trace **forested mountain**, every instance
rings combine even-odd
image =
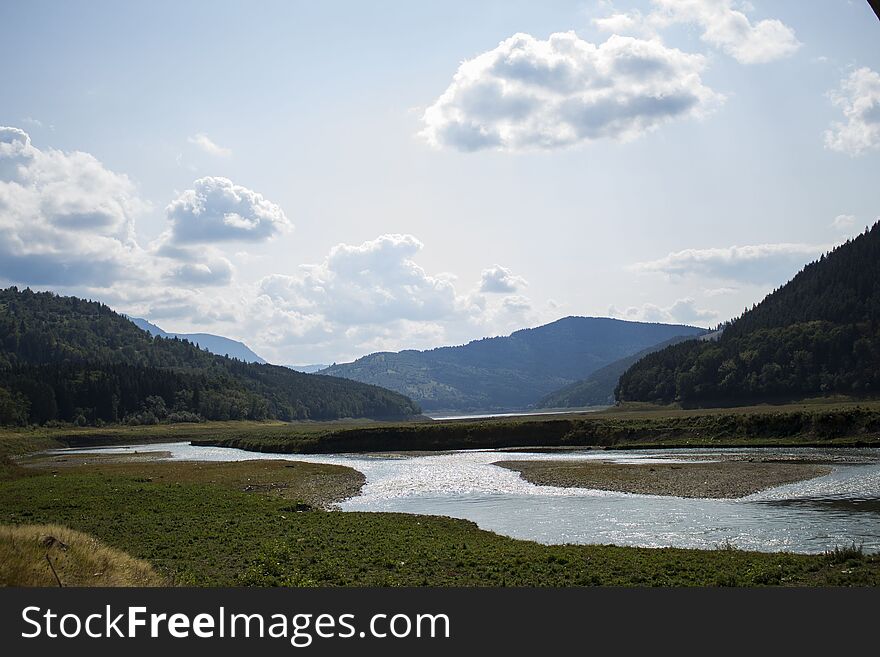
[[[622,375],[634,364],[648,354],[683,341],[697,339],[692,335],[678,336],[611,363],[595,371],[585,379],[566,386],[544,397],[535,404],[538,408],[565,408],[609,405],[615,403],[615,390]]]
[[[170,333],[142,318],[128,318],[139,328],[155,336],[166,338],[177,338],[188,341],[214,354],[237,359],[245,362],[262,364],[267,362],[255,353],[246,345],[242,342],[218,335],[203,333],[184,334],[180,333]]]
[[[607,364],[679,335],[699,335],[705,330],[689,326],[634,322],[605,318],[569,317],[540,327],[517,331],[509,336],[477,340],[462,346],[440,348],[424,351],[381,352],[369,355],[350,363],[331,366],[321,372],[382,386],[406,394],[426,409],[463,411],[517,409],[532,406],[546,394],[587,376]]]
[[[150,423],[160,420],[235,419],[333,419],[341,417],[399,418],[420,412],[411,400],[388,390],[341,379],[300,373],[282,367],[252,364],[211,354],[184,340],[154,337],[101,303],[14,288],[0,290],[0,424],[44,423],[51,420],[72,421],[80,424],[119,421]]]
[[[621,378],[617,396],[622,401],[680,402],[687,405],[733,404],[764,400],[782,400],[837,393],[866,396],[880,393],[880,223],[808,265],[788,283],[728,325],[717,342],[690,341],[650,354],[631,367]]]

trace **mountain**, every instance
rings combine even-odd
[[[243,343],[226,337],[203,333],[186,334],[166,332],[157,326],[141,318],[129,318],[137,327],[155,336],[166,338],[177,338],[188,341],[214,354],[226,356],[250,363],[266,364],[265,360],[259,356]]]
[[[790,281],[728,325],[717,340],[684,342],[645,356],[621,377],[617,395],[620,400],[707,406],[802,398],[816,395],[843,394],[859,396],[877,395],[880,390],[880,222],[863,234],[847,242],[807,266]]]
[[[540,408],[563,408],[610,405],[614,403],[615,399],[614,393],[622,374],[628,370],[631,366],[648,354],[671,345],[696,338],[703,339],[714,334],[707,332],[701,335],[678,336],[611,363],[595,371],[587,378],[564,387],[544,397],[535,404]]]
[[[382,386],[409,396],[427,410],[478,411],[527,408],[551,392],[589,375],[601,367],[651,346],[680,335],[699,335],[705,330],[689,326],[631,322],[607,318],[568,317],[540,327],[516,331],[509,336],[480,339],[461,346],[445,347],[424,351],[381,352],[369,355],[347,364],[334,364],[320,373]]]
[[[305,365],[286,365],[285,367],[299,372],[308,373],[314,373],[325,369],[329,366],[325,364],[307,364]]]
[[[158,420],[239,419],[332,419],[347,417],[400,418],[420,413],[417,405],[402,395],[374,386],[326,376],[302,374],[283,367],[248,363],[209,353],[187,341],[176,338],[154,337],[101,303],[14,288],[0,290],[0,424],[44,423],[51,420],[72,421],[81,424],[104,422],[152,423]]]

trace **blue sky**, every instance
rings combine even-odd
[[[0,54],[6,63],[0,74],[0,256],[0,284],[29,285],[101,299],[120,311],[146,317],[169,331],[211,331],[244,340],[270,361],[288,363],[343,361],[372,351],[457,343],[577,314],[711,325],[740,313],[822,251],[872,224],[880,212],[876,182],[880,153],[880,25],[866,2],[655,0],[640,2],[382,2],[4,2],[0,8]]]

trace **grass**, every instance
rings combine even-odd
[[[865,559],[865,556],[862,545],[856,546],[854,541],[850,546],[839,546],[825,553],[825,556],[828,561],[835,564],[845,564],[851,562],[858,562]]]
[[[55,475],[65,472],[98,472],[107,477],[119,477],[126,480],[146,484],[156,483],[177,486],[196,484],[208,484],[235,491],[256,492],[298,503],[308,508],[323,508],[359,493],[366,478],[360,472],[343,466],[280,460],[261,460],[229,462],[143,462],[137,459],[131,462],[114,462],[101,455],[90,454],[43,458],[31,463],[31,467]],[[32,476],[37,474],[26,468]]]
[[[639,586],[880,585],[880,558],[873,555],[840,563],[823,555],[767,554],[734,550],[645,549],[610,546],[545,545],[503,537],[480,529],[471,522],[446,518],[384,513],[298,512],[290,500],[264,489],[243,490],[239,474],[213,478],[202,471],[162,473],[169,464],[138,463],[124,466],[102,464],[45,470],[28,470],[27,475],[0,480],[0,523],[8,525],[60,524],[94,536],[108,546],[149,562],[169,583],[205,586],[255,585],[260,586],[567,586],[592,585]]]
[[[93,536],[58,525],[41,524],[16,526],[0,525],[0,583],[9,586],[69,587],[144,586],[163,586],[168,582],[157,573],[149,563],[132,557],[119,550],[107,546]]]

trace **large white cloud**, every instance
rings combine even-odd
[[[688,249],[671,253],[660,259],[635,264],[632,268],[637,271],[648,273],[659,273],[670,276],[685,276],[690,275],[713,279],[748,282],[758,284],[783,282],[806,264],[828,249],[830,245],[820,245],[793,243],[771,243],[751,245],[700,249]]]
[[[136,269],[143,266],[143,256],[134,240],[134,216],[147,206],[128,177],[108,170],[92,155],[76,151],[42,150],[33,146],[27,133],[17,128],[0,127],[0,277],[12,281],[24,281],[37,285],[63,285],[92,284],[131,276]]]
[[[291,228],[291,224],[281,208],[254,191],[236,184],[224,177],[205,177],[194,181],[192,189],[184,190],[165,210],[171,225],[171,240],[177,244],[237,241],[263,241]]]
[[[777,19],[764,19],[753,23],[743,11],[735,8],[733,0],[651,0],[656,9],[645,16],[637,11],[626,13],[618,13],[593,21],[601,29],[617,33],[642,34],[653,34],[673,24],[685,23],[698,25],[702,29],[701,37],[703,41],[725,52],[743,64],[765,63],[793,55],[801,46],[793,29]]]
[[[347,324],[380,323],[398,319],[415,320],[429,320],[449,316],[456,307],[456,294],[452,282],[446,277],[429,275],[412,259],[424,246],[412,235],[388,234],[358,245],[339,244],[333,247],[322,263],[303,266],[297,275],[273,275],[263,279],[259,286],[261,292],[278,301],[282,307],[294,308],[304,312],[317,312],[331,321]]]
[[[434,147],[449,147],[464,151],[487,149],[509,150],[564,147],[602,138],[631,140],[676,118],[703,116],[723,100],[721,96],[702,83],[700,74],[706,64],[703,57],[664,46],[660,41],[613,36],[599,46],[581,39],[573,32],[552,34],[546,41],[521,32],[503,41],[494,49],[462,63],[447,90],[424,112],[422,136]]]
[[[827,148],[854,156],[860,155],[868,151],[880,149],[880,74],[864,66],[852,72],[849,76],[842,80],[839,89],[829,94],[834,105],[842,110],[846,122],[834,122],[831,127],[825,134],[825,144]]]

